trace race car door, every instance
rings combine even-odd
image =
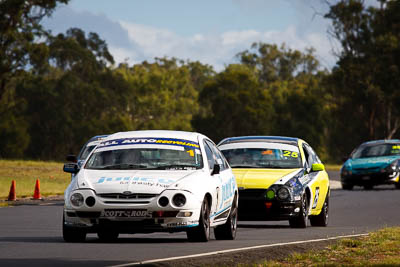
[[[217,189],[217,200],[215,204],[215,212],[212,216],[214,221],[224,220],[228,217],[234,194],[235,186],[235,179],[228,164],[226,160],[222,154],[217,148],[214,143],[206,139],[206,144],[212,151],[213,155],[214,163],[219,165],[220,169],[219,174],[214,176],[218,182],[219,185]]]

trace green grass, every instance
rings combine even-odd
[[[57,195],[62,195],[64,191],[70,182],[70,174],[64,173],[63,170],[63,163],[38,161],[8,160],[0,160],[0,199],[4,199],[8,197],[9,192],[12,180],[16,180],[16,192],[17,198],[32,197],[34,192],[36,179],[40,179],[40,192],[42,196]]]
[[[362,237],[358,239],[344,239],[339,241],[335,244],[330,246],[323,250],[316,250],[301,254],[296,254],[296,253],[285,259],[277,261],[268,261],[255,265],[258,266],[342,266],[400,266],[400,227],[394,227],[392,228],[387,228],[374,232],[367,236]],[[243,265],[241,266],[256,266],[253,264]]]
[[[325,166],[326,170],[331,171],[339,171],[342,165],[334,164],[325,164]]]

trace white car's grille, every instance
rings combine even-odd
[[[149,204],[151,199],[157,196],[157,194],[127,194],[113,193],[109,193],[107,194],[97,194],[97,196],[103,199],[104,203],[109,204]]]
[[[98,197],[102,198],[104,203],[107,204],[149,204],[152,198],[156,197],[158,195],[156,194],[135,193],[131,194],[113,193],[105,193],[101,194],[97,194]]]
[[[137,199],[146,199],[153,198],[157,196],[157,194],[146,194],[142,193],[132,194],[112,193],[105,193],[103,194],[98,194],[99,197],[109,199],[128,199],[132,200]]]

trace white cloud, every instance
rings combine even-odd
[[[120,47],[110,46],[109,45],[109,50],[111,54],[112,54],[117,65],[120,63],[126,63],[130,65],[131,65],[139,63],[141,62],[138,59],[142,58],[132,49],[128,49]]]
[[[156,57],[174,57],[185,60],[197,61],[214,66],[215,70],[221,71],[226,65],[237,62],[235,55],[251,47],[251,43],[258,42],[281,45],[283,42],[288,47],[302,51],[313,46],[316,50],[316,55],[324,67],[330,68],[334,65],[335,60],[330,51],[331,45],[326,34],[318,30],[312,30],[302,24],[294,24],[297,26],[288,26],[283,30],[279,31],[275,30],[263,31],[251,29],[238,31],[232,30],[219,33],[213,31],[206,33],[202,32],[189,35],[180,35],[169,29],[155,27],[123,21],[113,21],[104,14],[93,14],[89,12],[78,12],[67,6],[59,9],[53,17],[45,20],[45,26],[55,33],[64,32],[71,27],[78,27],[86,32],[95,31],[106,41],[117,64],[124,62],[131,64],[139,63],[145,60],[151,61]],[[263,0],[252,0],[259,5],[263,4]],[[245,0],[233,0],[240,2]]]
[[[284,42],[288,48],[304,51],[308,48],[312,47],[316,49],[316,55],[322,65],[328,68],[332,67],[335,61],[330,51],[330,44],[327,36],[319,33],[311,33],[300,36],[296,28],[293,26],[288,27],[285,31],[268,31],[262,32],[253,30],[239,31],[231,31],[220,34],[195,34],[191,36],[180,36],[166,29],[155,28],[143,25],[124,22],[120,22],[121,26],[126,30],[131,41],[140,52],[131,51],[124,49],[127,54],[125,58],[130,58],[134,63],[143,60],[151,60],[156,57],[174,57],[185,60],[189,59],[193,61],[197,60],[203,63],[213,65],[217,71],[223,70],[224,66],[235,62],[235,55],[240,52],[250,48],[252,43],[257,42],[261,42],[280,45]],[[119,54],[119,58],[123,58],[122,50],[118,50]],[[141,58],[137,55],[142,55],[146,58]]]
[[[222,45],[225,46],[230,46],[251,41],[252,40],[259,38],[260,33],[254,30],[248,30],[246,31],[230,31],[222,34]]]

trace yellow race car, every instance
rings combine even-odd
[[[329,178],[324,166],[310,145],[298,138],[270,136],[245,136],[226,138],[217,145],[225,156],[233,170],[239,189],[239,220],[288,220],[291,227],[298,228],[305,228],[309,219],[312,226],[327,226],[328,222],[329,202],[330,189],[329,184]]]

